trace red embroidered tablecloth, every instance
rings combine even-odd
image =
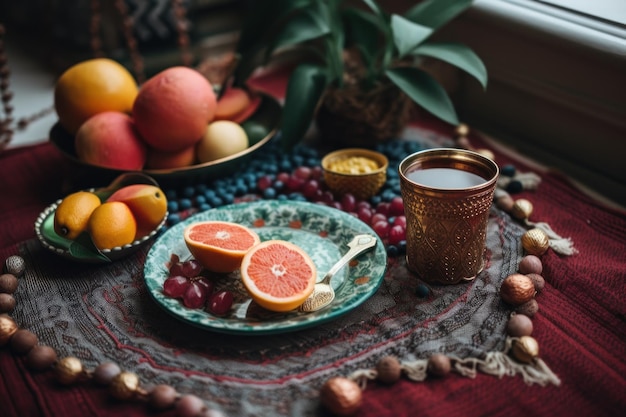
[[[626,214],[606,208],[579,191],[564,178],[554,173],[541,173],[542,182],[536,191],[524,192],[515,197],[526,197],[534,203],[534,218],[550,224],[555,231],[573,240],[579,254],[563,257],[550,251],[542,257],[546,287],[539,297],[540,311],[534,318],[534,337],[539,341],[542,358],[561,380],[561,386],[526,385],[519,376],[498,378],[480,373],[473,379],[454,374],[420,383],[403,380],[390,387],[371,381],[364,393],[364,404],[358,416],[569,416],[612,416],[620,414],[626,406]],[[29,278],[57,276],[62,277],[98,274],[92,267],[71,266],[66,270],[45,270],[64,264],[55,260],[53,255],[42,252],[34,239],[33,222],[42,209],[71,190],[70,173],[62,156],[49,143],[36,146],[6,151],[0,154],[0,214],[0,258],[20,253],[33,261]],[[0,416],[121,416],[157,415],[138,402],[127,403],[111,401],[104,389],[89,384],[68,388],[57,385],[50,373],[33,373],[27,370],[22,358],[14,356],[7,347],[0,350]],[[252,342],[246,360],[255,361],[260,365],[279,366],[282,359],[298,361],[303,376],[314,366],[306,361],[306,351],[299,357],[281,357],[274,352],[266,357],[253,358],[254,346]],[[356,313],[336,326],[312,330],[319,339],[335,336],[338,347],[344,348],[346,340],[350,343],[349,321],[357,319]],[[140,286],[142,253],[120,266],[128,275],[128,287]],[[340,357],[357,356],[376,347],[355,345],[352,352],[338,352],[328,368],[328,377],[337,375],[333,368],[347,370]],[[276,351],[293,349],[291,343],[305,343],[297,336],[280,336],[271,345]],[[275,403],[284,402],[284,415],[301,415],[297,407],[298,399],[286,396],[284,400],[271,400]],[[220,359],[237,360],[236,354],[213,348],[205,354]],[[64,339],[56,342],[72,351],[79,348],[69,334],[60,331]],[[242,390],[241,403],[253,404],[264,396]],[[139,349],[133,340],[115,340],[121,356],[126,348]],[[269,390],[276,384],[297,384],[299,381],[269,381],[257,380],[256,384]],[[496,151],[496,160],[502,165],[513,161],[519,169],[531,169]],[[171,333],[173,349],[188,337]],[[229,384],[229,378],[212,377],[216,387]],[[403,266],[391,258],[389,268],[390,275]],[[433,125],[424,128],[446,135],[445,129]],[[155,333],[161,335],[175,324],[164,321],[164,328]],[[239,410],[238,415],[262,415],[253,410]],[[135,327],[138,339],[147,326],[139,324]],[[76,279],[77,293],[87,284]],[[380,339],[377,344],[393,347],[393,343]],[[241,348],[241,342],[226,340],[226,347],[230,343]],[[57,326],[71,325],[71,321],[59,320]],[[326,415],[324,410],[315,408],[314,414]],[[380,297],[394,290],[391,286],[381,293]],[[25,317],[20,321],[33,322],[37,318]],[[113,352],[111,359],[125,360]],[[379,327],[372,334],[385,335]],[[309,333],[304,338],[309,344],[312,337]],[[71,303],[72,295],[67,293],[67,304]],[[480,138],[473,138],[477,145],[482,145]],[[119,288],[121,294],[133,288]],[[141,367],[150,367],[151,363],[141,363]],[[174,415],[170,410],[159,415]],[[18,292],[29,287],[22,284]],[[393,353],[403,353],[400,347]],[[98,337],[98,327],[93,334]]]

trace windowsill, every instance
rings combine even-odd
[[[506,142],[522,153],[562,171],[602,194],[622,204],[626,204],[626,170],[622,169],[626,145],[626,87],[623,77],[626,72],[626,30],[621,26],[593,20],[529,0],[476,0],[472,9],[443,31],[442,36],[467,44],[482,58],[489,72],[489,86],[485,92],[470,78],[463,78],[454,96],[462,121]]]

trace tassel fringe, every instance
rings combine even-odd
[[[480,372],[500,378],[507,376],[521,375],[527,385],[537,384],[543,386],[550,384],[558,386],[562,381],[552,372],[542,359],[536,358],[530,363],[519,362],[509,355],[513,342],[516,338],[507,337],[503,351],[490,352],[482,359],[470,357],[464,358],[450,357],[453,371],[465,377],[474,378]],[[428,359],[419,359],[414,361],[400,363],[402,372],[410,381],[423,382],[427,377]],[[352,373],[349,377],[359,385],[361,389],[365,389],[369,380],[375,380],[378,372],[374,369],[362,369]]]
[[[551,227],[548,223],[542,222],[531,222],[527,220],[525,222],[525,226],[532,228],[538,228],[545,232],[549,239],[550,248],[560,255],[567,255],[567,256],[575,254],[579,252],[574,247],[573,241],[569,238],[564,238],[557,234]]]

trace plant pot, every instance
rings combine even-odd
[[[372,148],[382,142],[398,137],[409,121],[415,108],[413,101],[397,87],[389,82],[384,82],[366,90],[357,84],[346,85],[340,88],[330,87],[323,97],[315,116],[315,121],[319,134],[321,142],[335,146],[354,146]]]

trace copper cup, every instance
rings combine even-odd
[[[487,222],[500,169],[494,161],[475,152],[459,149],[437,148],[418,152],[405,158],[399,165],[401,188],[407,223],[406,252],[407,268],[425,281],[431,283],[451,284],[474,279],[484,267],[484,258]]]

